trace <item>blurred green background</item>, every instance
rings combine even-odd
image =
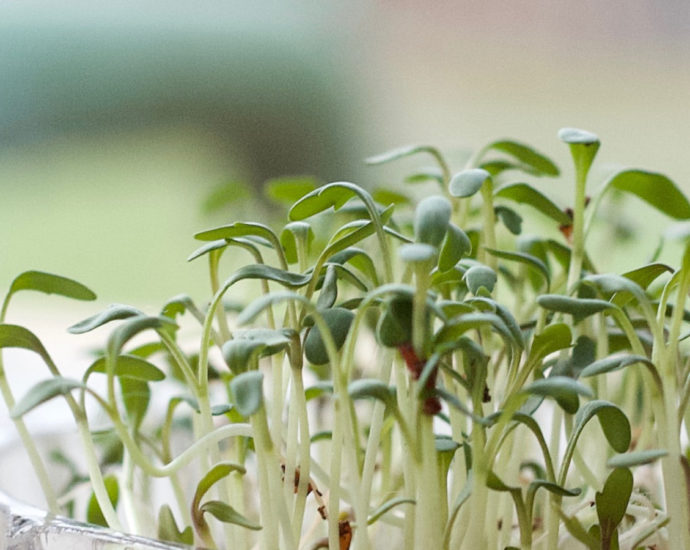
[[[577,126],[596,132],[602,140],[598,171],[608,171],[607,162],[659,170],[690,192],[690,161],[686,136],[690,125],[690,8],[685,0],[633,0],[623,3],[553,0],[480,3],[467,0],[428,3],[404,0],[369,2],[74,2],[0,3],[0,245],[0,280],[5,287],[21,270],[40,269],[73,277],[94,288],[103,303],[128,302],[155,309],[166,299],[182,291],[202,300],[206,295],[205,263],[187,264],[184,259],[196,246],[194,231],[266,213],[255,194],[210,213],[202,205],[215,188],[229,182],[245,182],[257,189],[266,178],[310,173],[322,181],[351,180],[367,185],[395,184],[406,167],[366,168],[360,159],[406,143],[433,143],[453,156],[502,136],[529,142],[555,158],[568,178],[568,152],[555,136],[561,126]],[[624,268],[637,267],[628,251],[637,249],[640,262],[653,247],[655,226],[663,219],[645,212],[644,239],[612,248],[611,255]],[[556,191],[568,185],[538,182]]]

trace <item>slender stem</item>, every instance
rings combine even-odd
[[[27,428],[23,418],[16,418],[12,420],[29,458],[42,490],[49,511],[54,514],[58,514],[60,510],[55,491],[52,484],[44,462]],[[3,354],[4,350],[0,350],[0,391],[8,410],[11,411],[15,405],[15,400],[5,373]],[[4,323],[12,293],[8,292],[3,301],[0,311],[0,323]]]
[[[309,418],[307,412],[304,385],[301,368],[293,368],[294,400],[292,406],[295,408],[299,423],[299,464],[300,472],[293,516],[293,522],[296,535],[297,540],[302,528],[306,500],[308,493],[311,468]]]
[[[417,480],[414,473],[417,466],[417,453],[412,438],[404,437],[402,441],[402,447],[401,452],[404,483],[403,496],[414,499],[417,489]],[[414,405],[417,400],[411,394],[407,378],[403,368],[396,364],[395,373],[399,408],[403,417],[414,418]],[[417,506],[408,506],[405,512],[405,521],[403,530],[404,550],[414,550],[417,510]],[[400,426],[404,424],[399,421]]]
[[[294,500],[294,493],[296,492],[298,475],[297,464],[298,438],[298,413],[292,403],[296,403],[298,399],[294,382],[290,387],[291,393],[290,405],[287,412],[288,413],[286,439],[285,461],[284,466],[284,485],[283,490],[287,502]],[[293,528],[298,529],[293,518],[292,522]],[[295,535],[299,538],[299,531]]]
[[[174,459],[162,466],[153,465],[132,438],[122,421],[110,411],[107,411],[118,435],[130,453],[136,465],[148,475],[154,477],[167,477],[187,465],[196,458],[209,453],[211,449],[223,440],[232,437],[253,437],[253,433],[250,425],[243,423],[236,423],[219,427],[197,440]]]
[[[139,512],[137,508],[137,503],[134,492],[134,483],[135,465],[128,453],[125,451],[123,459],[123,469],[124,479],[122,484],[122,499],[129,532],[140,535],[144,535],[141,529],[141,525],[139,521]]]
[[[441,548],[442,544],[443,528],[447,519],[440,513],[442,509],[441,500],[447,498],[440,492],[437,453],[435,447],[435,439],[433,429],[433,417],[425,414],[420,410],[418,413],[420,422],[419,436],[422,453],[422,459],[417,472],[418,479],[416,500],[418,509],[416,516],[415,537],[415,548]]]
[[[296,542],[285,500],[282,496],[281,485],[279,474],[280,468],[276,450],[271,438],[265,408],[261,407],[250,419],[255,435],[254,440],[256,447],[256,454],[258,462],[263,462],[264,478],[263,483],[267,486],[262,491],[261,499],[269,498],[272,515],[268,516],[263,516],[264,508],[262,512],[262,523],[266,529],[267,522],[277,522],[281,529],[283,545],[271,544],[267,539],[266,544],[266,550],[279,547],[288,550],[297,550]]]
[[[362,486],[365,490],[363,492],[367,497],[368,502],[376,464],[376,455],[380,441],[385,409],[384,402],[376,401],[372,415],[372,420],[369,431],[369,436],[366,447],[364,464],[362,472]],[[383,381],[389,381],[391,374],[393,359],[389,350],[382,359],[381,367],[381,371],[379,379]]]
[[[360,453],[360,449],[359,442],[354,439],[358,437],[358,429],[353,429],[353,425],[347,425],[347,421],[352,419],[352,415],[347,415],[345,420],[346,424],[345,435],[345,448],[347,461],[348,475],[350,482],[352,503],[354,516],[359,528],[355,530],[354,536],[356,540],[355,545],[357,549],[364,550],[369,550],[370,546],[367,526],[368,510],[368,501],[363,496],[366,492],[362,486],[361,481],[361,472],[359,459]],[[350,399],[350,411],[355,412]]]
[[[485,459],[484,449],[485,441],[484,429],[475,423],[471,434],[472,450],[472,479],[473,487],[472,491],[470,515],[468,523],[468,531],[463,539],[462,550],[472,550],[485,547],[484,542],[484,536],[486,521],[486,506],[488,495],[487,479],[489,466]]]
[[[170,483],[174,493],[176,503],[180,513],[181,513],[184,525],[188,526],[192,526],[192,519],[188,504],[187,499],[179,479],[177,472],[170,475]]]
[[[557,495],[550,493],[548,497],[550,506],[546,506],[546,548],[549,550],[557,550],[558,546],[558,539],[560,523],[559,510],[560,501]],[[551,456],[557,458],[560,454],[560,442],[562,429],[561,422],[562,424],[563,413],[560,407],[555,407],[553,412],[550,440],[549,445]]]
[[[271,496],[271,485],[269,467],[266,460],[267,456],[267,448],[272,445],[269,434],[265,433],[267,429],[263,427],[258,413],[251,418],[251,422],[253,430],[256,435],[255,442],[257,462],[257,473],[259,489],[259,502],[262,527],[262,536],[265,550],[269,550],[275,548],[279,548],[279,540],[278,523],[275,516],[275,510]],[[265,412],[264,417],[265,422]]]
[[[200,390],[207,388],[208,382],[208,359],[214,314],[217,308],[222,302],[223,296],[230,286],[224,285],[215,294],[209,306],[202,330],[199,352],[199,356],[197,378],[197,384]]]
[[[431,282],[430,274],[430,265],[427,261],[419,265],[415,263],[415,277],[416,283],[413,304],[412,336],[414,349],[418,357],[423,358],[427,358],[429,343],[428,332],[427,309],[426,303],[428,290]]]
[[[495,219],[495,215],[493,203],[493,183],[490,177],[485,180],[481,188],[482,200],[482,215],[483,219],[482,232],[483,245],[487,248],[496,248]],[[479,250],[481,261],[494,270],[497,270],[497,258],[487,252],[483,249]]]
[[[31,463],[40,485],[49,511],[54,514],[58,514],[60,509],[54,489],[52,486],[50,478],[42,458],[27,428],[23,418],[14,418],[13,422]],[[2,362],[2,351],[0,351],[0,390],[8,410],[12,410],[15,404],[15,400],[5,374]]]
[[[467,428],[467,417],[455,408],[449,408],[449,414],[452,437],[454,441],[462,441],[464,437],[463,433]],[[464,466],[460,460],[453,460],[451,464],[453,471],[453,485],[451,495],[457,495],[461,490],[465,475]],[[452,358],[454,371],[459,371],[459,364],[463,359],[462,353],[455,353]],[[444,377],[447,386],[451,386],[452,381],[450,375],[446,373]]]
[[[529,512],[522,498],[520,489],[510,492],[514,502],[517,515],[520,533],[521,550],[530,550],[532,545],[532,523]]]
[[[289,294],[290,298],[301,302],[305,310],[312,314],[315,324],[319,330],[326,350],[333,374],[334,388],[334,426],[332,434],[331,461],[329,486],[328,511],[328,538],[330,550],[339,550],[339,527],[338,523],[341,491],[340,483],[342,471],[342,459],[345,431],[347,425],[349,410],[352,405],[347,390],[347,372],[344,368],[331,332],[328,326],[314,305],[308,298],[295,294]],[[355,328],[352,326],[348,338]],[[280,494],[280,490],[278,489],[274,494]]]
[[[614,310],[612,315],[619,326],[623,331],[631,346],[634,353],[646,357],[646,352],[632,324],[624,312],[620,311]]]
[[[658,352],[662,362],[660,367],[664,390],[663,398],[664,418],[660,425],[660,437],[669,453],[662,461],[662,470],[666,501],[666,510],[671,519],[669,526],[669,545],[674,548],[690,548],[690,533],[688,529],[689,518],[688,511],[687,486],[681,464],[680,431],[677,408],[678,390],[677,372],[678,339],[683,318],[686,299],[690,288],[690,245],[684,255],[677,298],[673,313],[667,346],[655,340],[655,348]]]
[[[443,181],[443,187],[444,191],[448,192],[447,188],[451,178],[451,171],[449,166],[445,159],[438,149],[434,147],[430,147],[426,149],[428,153],[432,155],[440,167]]]
[[[88,472],[95,496],[100,507],[107,524],[115,530],[123,530],[114,508],[109,498],[89,429],[85,410],[77,402],[71,394],[67,393],[64,397],[76,422],[81,440]],[[50,373],[57,377],[62,376],[52,357],[44,357]],[[110,413],[116,412],[104,402],[100,401]]]
[[[93,442],[86,418],[80,411],[73,411],[77,425],[78,431],[81,438],[84,457],[91,482],[93,491],[108,526],[113,529],[122,531],[123,529],[116,512],[111,502],[107,491],[94,447]]]
[[[576,163],[575,201],[573,211],[572,248],[567,283],[567,289],[570,293],[580,279],[585,250],[584,219],[584,214],[586,198],[585,194],[586,180],[587,173]]]
[[[165,329],[156,331],[158,334],[166,348],[175,361],[183,375],[186,383],[196,397],[199,391],[195,374],[187,359],[175,341],[175,340]]]

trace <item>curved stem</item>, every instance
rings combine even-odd
[[[15,427],[29,458],[42,490],[49,511],[54,514],[58,514],[60,510],[56,494],[51,482],[44,462],[33,439],[32,438],[23,418],[16,418],[12,420]],[[12,410],[16,403],[5,373],[3,356],[4,350],[0,350],[0,392],[7,407],[8,411]],[[12,292],[8,292],[3,301],[0,311],[0,323],[4,323]]]
[[[212,293],[216,294],[220,286],[219,279],[219,261],[224,249],[219,249],[215,250],[212,250],[209,255],[209,268]],[[232,334],[229,328],[225,313],[220,307],[216,312],[217,320],[220,331],[221,342],[217,342],[220,346],[224,342],[232,338]]]
[[[13,422],[22,443],[26,451],[42,490],[49,511],[54,514],[59,514],[60,510],[55,491],[52,484],[44,462],[32,437],[22,418],[14,418]],[[5,374],[2,361],[2,353],[0,350],[0,390],[8,410],[12,410],[15,405],[15,400]]]
[[[115,530],[123,530],[109,497],[90,433],[85,410],[80,406],[71,394],[67,393],[64,397],[76,423],[81,439],[90,480],[97,500],[107,524]],[[48,355],[44,359],[49,370],[55,377],[60,377],[61,373],[52,359]],[[113,411],[97,394],[87,389],[86,390],[97,398],[107,411]]]
[[[152,464],[131,436],[123,422],[103,400],[99,401],[112,422],[116,432],[131,455],[135,464],[151,477],[167,477],[188,464],[195,458],[204,453],[208,453],[211,448],[222,440],[232,437],[254,437],[250,424],[240,423],[231,424],[216,428],[197,440],[174,459],[161,466],[156,466]]]
[[[157,331],[158,334],[166,348],[177,364],[185,379],[185,382],[197,398],[199,391],[195,374],[192,368],[184,354],[179,347],[172,336],[163,329]]]
[[[81,411],[73,411],[79,434],[81,438],[84,452],[84,457],[91,482],[93,491],[108,526],[113,529],[121,531],[123,530],[107,491],[94,447],[86,418]],[[65,397],[72,397],[68,395]]]

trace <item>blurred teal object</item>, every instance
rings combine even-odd
[[[354,116],[357,93],[346,74],[348,62],[338,45],[338,36],[320,36],[314,23],[326,16],[334,16],[334,8],[319,7],[320,12],[303,12],[290,3],[266,2],[141,3],[55,2],[4,3],[0,10],[0,148],[20,146],[65,135],[85,135],[155,126],[186,125],[211,133],[230,158],[241,158],[255,183],[276,175],[310,173],[329,180],[351,172],[354,160],[362,155],[353,151],[355,128]]]

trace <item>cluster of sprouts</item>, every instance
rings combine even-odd
[[[387,546],[409,550],[434,549],[690,548],[687,477],[690,471],[680,432],[689,428],[690,358],[682,345],[690,313],[684,309],[690,285],[690,249],[684,243],[689,231],[681,224],[674,233],[681,250],[674,266],[654,260],[622,274],[598,271],[608,258],[587,246],[590,232],[611,230],[596,215],[608,191],[633,195],[675,220],[690,219],[690,203],[672,181],[658,173],[635,169],[618,170],[587,196],[588,176],[601,142],[593,133],[565,128],[558,135],[570,149],[575,171],[572,192],[567,209],[530,181],[560,176],[558,166],[534,148],[512,140],[495,141],[477,152],[455,173],[436,147],[405,147],[368,160],[375,165],[410,156],[435,162],[407,178],[418,186],[371,190],[344,181],[318,186],[307,180],[273,181],[270,195],[287,202],[287,224],[238,221],[196,234],[204,244],[189,259],[209,262],[212,297],[201,307],[185,295],[174,297],[155,315],[117,304],[69,328],[73,334],[111,329],[101,353],[78,380],[64,377],[38,338],[28,328],[7,323],[9,300],[20,291],[39,291],[87,301],[96,297],[88,288],[68,278],[35,271],[23,273],[12,282],[1,312],[0,348],[23,348],[40,354],[51,374],[17,401],[0,363],[0,388],[42,485],[50,511],[64,514],[77,486],[90,488],[86,506],[69,505],[77,516],[118,529],[180,543],[231,550],[373,549]],[[76,472],[67,487],[57,487],[43,456],[27,431],[23,417],[46,400],[65,398],[80,434],[86,474]],[[156,502],[149,489],[153,478],[168,485],[170,498]],[[104,453],[100,443],[105,432],[116,445],[116,452]],[[538,235],[523,234],[523,217],[542,229]],[[96,416],[100,438],[93,437]]]

